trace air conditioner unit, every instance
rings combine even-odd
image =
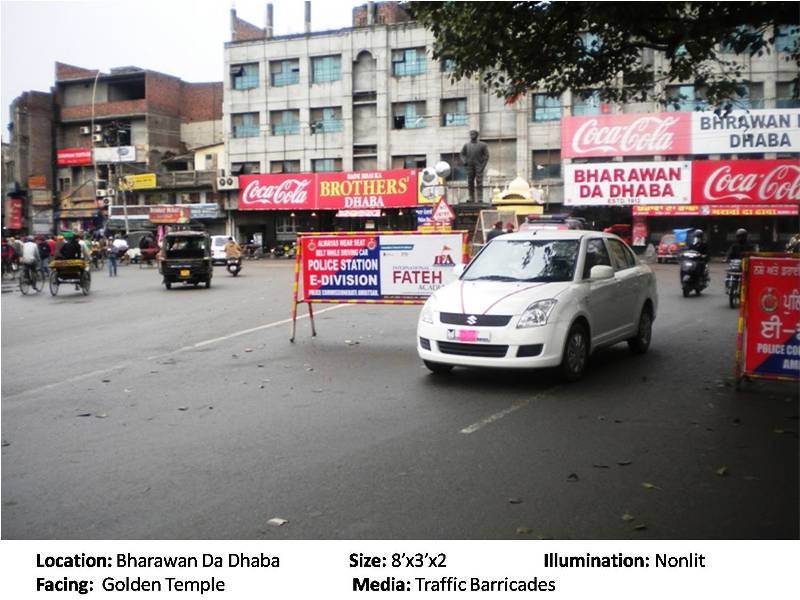
[[[102,125],[97,124],[95,125],[94,126],[94,132],[97,133],[102,133],[103,129]]]
[[[103,136],[100,134],[94,134],[92,139],[93,139],[94,142],[103,142]]]
[[[103,189],[99,189],[97,190],[96,191],[96,197],[101,198],[103,198],[107,196],[108,195],[108,191]]]
[[[110,196],[115,196],[116,194],[116,189],[114,188],[110,188],[107,190],[107,195]]]
[[[86,126],[82,126],[81,128],[80,126],[80,134],[85,135],[86,135],[90,134],[91,130],[90,127]]]

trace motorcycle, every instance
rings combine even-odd
[[[291,242],[293,243],[280,244],[274,247],[271,251],[272,255],[276,258],[294,258],[296,254],[296,242]]]
[[[737,259],[730,260],[726,271],[725,284],[725,289],[729,299],[729,304],[730,308],[737,308],[740,303],[740,294],[742,274],[742,261]]]
[[[238,275],[242,268],[242,261],[241,257],[231,257],[226,259],[226,267],[229,273],[235,277]]]
[[[680,258],[680,279],[682,288],[683,296],[688,297],[693,289],[699,295],[704,288],[708,287],[710,281],[708,273],[708,268],[706,260],[702,259],[702,255],[698,252],[694,250],[688,250],[681,253]]]

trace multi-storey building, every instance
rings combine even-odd
[[[225,45],[225,67],[223,125],[228,167],[233,174],[379,170],[421,167],[445,160],[454,168],[448,183],[448,200],[455,204],[466,201],[466,174],[458,153],[472,129],[478,130],[490,153],[483,199],[489,203],[491,188],[501,187],[517,176],[542,189],[549,212],[561,210],[564,197],[563,165],[572,162],[618,162],[635,160],[629,156],[561,158],[562,124],[564,117],[693,110],[702,107],[702,90],[676,81],[665,90],[679,105],[642,102],[614,105],[602,104],[593,90],[572,90],[557,98],[534,92],[509,103],[482,87],[478,78],[452,81],[449,62],[431,59],[432,33],[410,20],[397,2],[369,3],[353,10],[353,27],[332,31],[310,31],[310,3],[306,3],[305,33],[274,37],[271,5],[263,29],[231,15],[231,41]],[[770,108],[794,105],[790,83],[797,75],[797,65],[786,61],[786,50],[795,39],[797,32],[781,31],[774,51],[760,56],[729,56],[741,62],[750,80],[747,95],[734,101],[735,108]],[[296,229],[338,226],[342,221],[309,219],[307,215],[249,211],[236,216],[241,233],[263,232],[269,238],[289,235]],[[575,209],[570,210],[585,214],[597,226],[631,220],[631,208]],[[760,154],[700,155],[695,160],[750,158],[781,159],[785,153],[769,151]],[[655,154],[634,157],[636,161],[689,160],[689,156],[669,157]],[[645,58],[658,70],[667,61],[661,53],[647,51]],[[398,223],[396,214],[386,210],[377,227]],[[660,220],[652,231],[653,237],[662,229],[686,223]]]
[[[213,229],[224,229],[223,206],[213,184],[222,152],[222,82],[189,83],[172,76],[135,67],[116,68],[106,73],[56,62],[55,84],[50,93],[26,92],[12,102],[11,143],[9,149],[14,176],[4,193],[23,205],[24,222],[19,231],[45,233],[58,229],[92,230],[103,227],[114,230],[150,228],[149,206],[160,204],[188,204],[198,209],[191,211]]]

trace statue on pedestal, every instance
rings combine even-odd
[[[469,134],[471,140],[463,145],[460,155],[462,162],[467,167],[467,177],[470,202],[483,202],[483,174],[489,159],[489,153],[487,143],[478,140],[478,131],[472,129]]]

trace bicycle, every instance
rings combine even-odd
[[[22,264],[19,276],[19,284],[20,290],[23,295],[27,295],[33,289],[35,293],[41,292],[44,286],[44,279],[38,266],[30,264]]]
[[[5,280],[14,280],[16,277],[19,269],[18,265],[12,258],[7,258],[2,260],[2,278]]]

